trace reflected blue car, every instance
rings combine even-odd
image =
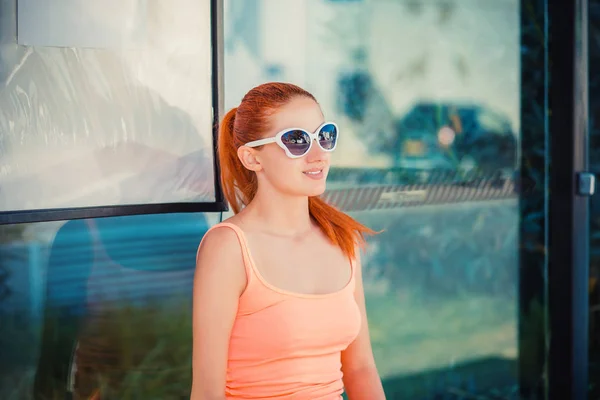
[[[409,169],[428,170],[439,170],[437,169],[447,170],[454,169],[455,165],[452,160],[440,146],[435,135],[430,135],[428,131],[420,130],[414,130],[408,132],[402,136],[401,141],[402,151],[396,162],[397,167]]]
[[[517,167],[517,141],[508,118],[486,107],[476,104],[465,104],[422,102],[414,105],[395,125],[398,137],[396,158],[398,166],[407,168],[430,169],[454,169],[471,170],[475,168],[485,172],[493,172],[501,170],[512,171]]]

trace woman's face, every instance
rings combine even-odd
[[[286,195],[299,196],[319,196],[326,190],[326,180],[330,163],[330,153],[323,150],[315,141],[311,148],[307,154],[302,157],[293,159],[288,157],[283,149],[275,143],[265,145],[258,149],[253,149],[255,157],[260,166],[257,171],[259,186],[266,185]],[[319,106],[313,99],[298,96],[271,116],[271,129],[263,135],[264,138],[273,137],[279,132],[289,128],[302,128],[311,133],[315,132],[324,121],[323,114]]]

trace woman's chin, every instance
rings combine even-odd
[[[306,190],[306,195],[310,197],[321,196],[326,190],[326,186],[324,183],[321,185],[319,185]]]

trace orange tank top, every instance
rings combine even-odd
[[[235,231],[241,247],[248,284],[239,299],[237,315],[231,332],[228,355],[226,390],[226,399],[287,399],[340,400],[343,392],[341,365],[341,353],[357,337],[361,324],[361,314],[354,298],[355,276],[355,265],[351,263],[352,273],[348,284],[341,290],[328,294],[303,294],[291,292],[277,288],[265,281],[255,266],[243,231],[234,224],[221,223],[210,228],[226,227]]]

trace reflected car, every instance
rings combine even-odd
[[[465,105],[446,103],[430,103],[422,102],[415,105],[395,124],[398,136],[397,147],[397,166],[405,168],[428,169],[461,169],[470,170],[474,168],[486,172],[492,172],[500,170],[514,170],[517,162],[517,143],[516,136],[507,117],[486,107],[477,104]]]

